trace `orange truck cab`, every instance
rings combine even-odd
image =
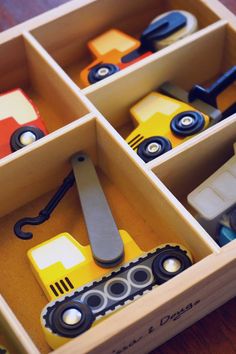
[[[81,71],[80,78],[83,84],[86,86],[93,84],[106,78],[144,58],[161,49],[187,36],[196,31],[198,26],[196,17],[192,14],[186,11],[179,10],[177,11],[171,11],[157,16],[145,29],[141,35],[139,40],[117,29],[111,29],[88,42],[88,47],[95,60]]]
[[[141,50],[141,42],[138,40],[120,31],[115,29],[111,29],[91,41],[88,42],[89,49],[93,55],[96,59],[81,72],[80,76],[82,81],[85,86],[95,83],[109,76],[134,63],[152,54],[152,51],[145,51]]]

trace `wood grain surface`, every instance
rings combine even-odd
[[[184,353],[191,354],[199,353],[204,354],[236,354],[236,298],[233,299],[183,332],[170,340],[159,348],[152,351],[152,354],[182,354]],[[0,31],[3,31],[13,26],[37,15],[62,4],[68,2],[68,0],[0,0]],[[236,14],[236,0],[220,0],[223,4]]]

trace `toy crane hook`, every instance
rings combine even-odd
[[[74,176],[73,171],[71,171],[64,180],[62,184],[53,196],[49,202],[44,209],[42,209],[36,217],[27,217],[23,218],[16,222],[14,226],[14,231],[16,236],[24,240],[27,240],[32,238],[33,236],[32,232],[25,232],[21,229],[27,225],[37,225],[41,224],[50,218],[50,216],[53,211],[69,189],[72,187],[75,181],[75,177]]]

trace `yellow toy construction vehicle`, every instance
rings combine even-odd
[[[130,109],[131,116],[136,127],[126,139],[127,142],[146,163],[177,146],[191,137],[232,114],[236,112],[236,103],[234,102],[229,108],[222,112],[218,109],[216,98],[223,90],[233,83],[236,78],[236,65],[225,73],[210,86],[211,87],[207,89],[195,84],[189,93],[179,87],[169,82],[167,82],[160,86],[159,92],[152,92],[143,98]]]
[[[110,315],[154,287],[167,281],[192,265],[192,256],[185,247],[175,244],[163,244],[145,254],[125,231],[120,231],[124,244],[125,258],[120,267],[108,270],[100,267],[94,261],[89,246],[83,247],[67,233],[61,234],[29,251],[28,255],[36,275],[48,298],[54,300],[45,307],[41,315],[41,324],[48,344],[54,349],[64,344],[74,337],[78,336]]]
[[[116,29],[111,29],[93,40],[88,42],[88,47],[91,52],[96,59],[84,69],[82,71],[80,75],[81,80],[85,86],[95,83],[107,77],[140,60],[152,54],[153,52],[141,49],[141,42],[138,40]]]
[[[41,317],[41,324],[48,343],[52,348],[56,348],[70,339],[79,335],[112,313],[152,288],[167,281],[187,268],[192,265],[192,258],[188,251],[182,246],[174,244],[168,244],[162,245],[146,254],[144,253],[126,231],[118,230],[98,180],[95,168],[89,156],[83,153],[79,153],[72,157],[71,161],[90,242],[89,246],[83,246],[67,233],[60,234],[53,238],[29,250],[28,255],[34,273],[49,300],[53,300],[43,311]],[[52,203],[48,203],[53,209],[55,205],[55,197]],[[61,196],[61,187],[56,199]]]
[[[106,78],[144,58],[150,55],[157,50],[169,45],[178,40],[187,36],[196,31],[198,26],[196,17],[192,14],[185,11],[180,10],[176,11],[170,11],[157,16],[142,33],[139,40],[117,29],[111,29],[105,32],[88,42],[88,47],[95,60],[81,71],[80,78],[83,84],[86,86],[93,84]]]
[[[208,127],[209,123],[209,117],[195,109],[190,105],[156,92],[152,92],[135,105],[130,110],[134,123],[138,127],[125,139],[129,144],[145,162],[148,162],[182,143],[193,135]]]
[[[50,301],[68,293],[81,286],[92,281],[97,278],[101,277],[107,273],[108,269],[98,266],[94,261],[90,245],[84,247],[78,242],[68,233],[62,233],[39,245],[29,250],[28,255],[33,271],[45,294]],[[121,230],[120,233],[123,243],[124,243],[125,255],[124,261],[127,262],[141,255],[143,253],[126,231]]]

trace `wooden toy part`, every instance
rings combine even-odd
[[[55,218],[37,228],[38,236],[24,243],[12,235],[12,225],[24,215],[35,215],[47,201],[68,171],[70,158],[78,151],[85,151],[93,160],[118,225],[128,231],[141,248],[147,252],[160,243],[173,242],[182,243],[191,250],[196,264],[177,277],[149,292],[77,338],[58,349],[54,353],[88,353],[149,352],[197,321],[236,295],[236,277],[235,240],[221,249],[186,209],[186,195],[229,159],[235,139],[236,118],[229,118],[204,131],[146,165],[120,136],[127,136],[133,128],[129,113],[130,107],[169,79],[187,90],[195,83],[208,84],[235,63],[235,18],[216,0],[123,1],[120,7],[115,0],[74,0],[61,7],[1,34],[0,56],[2,89],[25,87],[40,111],[51,134],[31,146],[1,160],[1,219],[0,228],[2,236],[1,249],[1,292],[24,327],[9,326],[12,316],[3,302],[2,308],[5,314],[0,324],[21,343],[25,327],[41,354],[51,353],[40,327],[39,315],[47,300],[35,281],[26,257],[27,250],[66,230],[84,246],[89,243],[77,195],[71,191],[58,209]],[[112,26],[119,28],[133,36],[140,33],[156,15],[178,8],[194,13],[199,22],[199,31],[150,56],[144,60],[103,81],[84,89],[79,77],[81,70],[93,60],[88,57],[87,42]],[[235,97],[235,84],[221,98],[221,110]],[[32,354],[36,352],[29,337],[22,353]],[[159,322],[167,316],[169,320],[163,327]],[[181,314],[177,321],[171,315]],[[155,330],[149,334],[149,328]]]
[[[236,155],[235,155],[230,159],[213,174],[200,185],[193,191],[188,195],[188,202],[203,218],[208,220],[212,220],[220,215],[231,207],[236,201]]]
[[[57,206],[58,204],[68,191],[73,185],[75,180],[73,172],[71,171],[66,177],[58,189],[43,209],[39,211],[38,215],[33,217],[24,217],[17,221],[14,226],[14,231],[15,235],[21,239],[26,240],[30,239],[34,236],[32,232],[25,232],[21,229],[27,225],[39,225],[43,223],[49,219],[52,213]]]
[[[3,93],[0,96],[0,158],[4,157],[12,152],[16,151],[30,144],[46,135],[47,131],[38,111],[33,103],[21,89],[17,89]]]
[[[92,40],[88,42],[88,46],[90,50],[94,55],[94,56],[98,58],[111,52],[115,49],[123,55],[127,54],[132,51],[136,49],[140,46],[140,41],[139,41],[132,37],[116,29],[111,29]]]
[[[39,113],[37,109],[33,103],[21,89],[17,89],[10,91],[6,92],[0,95],[0,121],[10,117],[14,118],[17,123],[21,125],[28,123],[40,117]]]
[[[220,110],[213,106],[197,98],[196,98],[192,101],[191,102],[191,106],[209,116],[211,125],[218,123],[222,118],[222,114]],[[188,104],[190,103],[189,96],[189,92],[174,84],[170,82],[165,82],[159,87],[159,91],[169,96],[179,100]]]
[[[213,238],[217,239],[221,246],[234,239],[235,237],[235,232],[230,221],[230,215],[236,204],[236,155],[231,158],[215,172],[195,189],[187,196],[188,203],[192,206],[197,213],[197,218],[199,222]],[[220,225],[224,227],[220,229]],[[233,220],[235,217],[234,213]]]
[[[122,61],[125,56],[121,56],[121,53],[117,49],[113,49],[112,51],[98,58],[90,64],[80,72],[80,78],[84,85],[87,86],[91,84],[102,80],[118,71],[123,69],[151,55],[152,53],[151,51],[147,51],[142,54],[138,52],[134,56],[130,56],[126,62],[126,60]],[[94,82],[90,82],[89,77],[89,73],[93,70],[97,71],[96,79]],[[112,65],[112,69],[108,67]]]
[[[137,127],[126,139],[127,143],[135,150],[139,149],[141,143],[142,143],[149,138],[163,138],[170,142],[168,149],[153,151],[150,150],[148,160],[141,156],[138,151],[139,156],[144,159],[145,162],[156,157],[159,153],[161,154],[177,146],[198,132],[208,127],[210,121],[208,116],[200,113],[196,109],[190,105],[161,94],[156,92],[152,92],[131,108],[130,112],[134,122]],[[175,132],[172,122],[180,115],[182,116],[181,120],[183,121],[183,130],[185,130],[182,135]],[[199,123],[199,129],[192,129],[191,125],[196,118],[193,118],[194,115],[200,115],[202,122],[201,126]],[[187,133],[188,123],[190,123],[189,133]],[[157,144],[155,148],[159,148]]]
[[[110,270],[98,266],[94,261],[92,254],[91,248],[89,245],[83,246],[69,234],[65,232],[54,237],[29,250],[27,254],[34,274],[48,299],[52,300],[69,293],[79,287],[105,275]],[[119,230],[121,237],[124,244],[125,252],[124,262],[128,262],[142,254],[143,252],[125,230]]]
[[[88,155],[80,153],[72,157],[72,164],[77,188],[79,195],[87,229],[91,248],[95,262],[102,267],[112,267],[120,263],[124,256],[124,247],[105,195],[100,184],[94,165]]]
[[[40,354],[39,350],[36,347],[22,325],[16,317],[12,310],[8,305],[4,298],[0,294],[0,326],[1,330],[0,335],[0,339],[3,346],[0,343],[0,353],[2,354],[1,349],[8,349],[8,350],[5,354],[16,354],[14,353],[24,354],[28,353],[33,354]]]
[[[41,324],[48,344],[54,349],[60,346],[71,339],[78,336],[96,324],[131,302],[138,299],[145,293],[178,275],[188,268],[192,265],[192,256],[186,248],[178,244],[163,244],[147,253],[143,253],[141,257],[133,259],[131,263],[123,264],[121,268],[115,269],[104,276],[82,287],[76,289],[67,296],[50,303],[43,310],[41,316]]]
[[[127,63],[122,63],[122,57],[132,52],[136,49],[140,47],[141,42],[132,37],[127,35],[119,30],[111,29],[103,34],[88,42],[88,46],[90,50],[96,58],[93,62],[83,69],[80,73],[80,78],[83,84],[86,86],[101,80],[109,76],[123,68],[137,61],[146,56],[151,54],[151,52],[144,53],[144,55],[140,55],[140,57],[132,59]],[[94,80],[89,79],[89,74],[91,70],[96,70],[97,65],[102,75],[98,74],[99,80],[96,74],[96,79]]]
[[[160,41],[160,39],[155,41],[155,39],[153,40],[153,44],[155,49],[158,50],[162,49],[177,41],[190,35],[198,30],[198,21],[196,17],[191,13],[186,11],[180,10],[176,10],[178,11],[170,11],[165,13],[158,16],[152,20],[151,24],[154,24],[159,21],[162,20],[169,15],[176,13],[182,15],[186,20],[186,21],[185,25],[179,28],[175,31],[164,37]],[[167,32],[167,27],[166,30]]]

